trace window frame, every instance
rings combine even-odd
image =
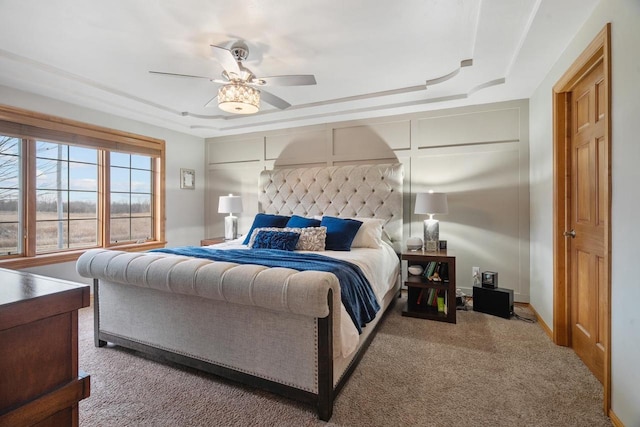
[[[86,148],[81,146],[69,144],[65,142],[28,139],[22,138],[22,146],[28,145],[34,154],[36,167],[34,170],[27,170],[28,178],[33,179],[36,184],[35,188],[29,188],[25,189],[26,193],[35,192],[36,208],[36,226],[43,225],[48,222],[62,222],[67,224],[67,232],[69,233],[66,237],[70,237],[71,223],[77,221],[79,218],[72,218],[71,205],[71,198],[66,199],[69,208],[63,219],[57,218],[56,220],[46,219],[37,219],[40,213],[37,209],[38,197],[42,192],[65,193],[68,197],[70,193],[83,192],[87,191],[72,187],[70,178],[73,165],[84,164],[90,165],[95,167],[96,177],[96,183],[100,183],[101,177],[100,171],[101,167],[99,160],[103,151],[93,148],[87,148],[95,152],[95,162],[86,163],[73,160],[68,154],[71,152],[70,147]],[[38,162],[43,160],[56,162],[66,165],[66,186],[55,188],[43,188],[38,182],[40,175],[40,171],[45,171],[45,168]],[[36,242],[36,255],[42,255],[50,253],[58,253],[71,250],[84,250],[101,245],[100,236],[99,224],[101,212],[100,207],[99,193],[97,187],[94,191],[90,191],[96,196],[96,215],[95,219],[96,245],[86,244],[81,246],[50,249],[39,248]],[[65,148],[66,153],[63,158],[49,157],[40,152],[38,147],[41,142],[48,144],[54,144]],[[39,234],[38,228],[35,234]],[[71,246],[70,240],[67,244]]]
[[[132,196],[136,194],[148,194],[134,191],[132,187],[127,191],[114,191],[111,184],[112,171],[114,167],[128,170],[131,178],[132,171],[149,171],[153,176],[155,168],[154,158],[151,158],[150,170],[135,167],[130,163],[128,167],[124,167],[119,165],[112,165],[110,160],[112,152],[116,152],[116,150],[104,152],[106,161],[105,162],[104,173],[108,175],[109,182],[108,191],[105,191],[105,200],[108,200],[105,221],[108,221],[108,230],[110,231],[112,223],[111,210],[112,205],[111,201],[111,197],[114,193],[123,194],[128,194],[130,202]],[[152,226],[154,229],[154,236],[156,231],[153,225],[155,221],[155,217],[154,202],[156,198],[155,189],[155,179],[151,180],[150,198]],[[104,243],[109,247],[116,247],[132,243],[136,239],[132,239],[124,243],[113,241],[113,235],[109,232],[108,238]],[[131,222],[135,218],[130,210],[128,218]]]
[[[23,217],[23,254],[3,256],[0,260],[0,267],[23,268],[73,261],[91,247],[79,249],[64,249],[59,251],[36,254],[36,181],[36,162],[35,141],[39,140],[96,149],[98,150],[98,243],[94,248],[106,248],[130,251],[142,251],[165,246],[165,140],[134,134],[7,106],[0,105],[0,134],[31,141],[22,145],[23,149],[22,153]],[[110,209],[109,154],[112,151],[148,156],[152,158],[152,218],[154,238],[142,243],[131,241],[119,243],[110,243]]]

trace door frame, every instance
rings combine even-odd
[[[569,246],[563,234],[570,224],[569,212],[570,178],[571,173],[570,134],[571,115],[569,111],[568,94],[583,77],[602,61],[604,70],[604,79],[606,83],[605,99],[605,136],[607,140],[607,146],[605,163],[607,167],[605,190],[606,208],[603,214],[606,222],[604,241],[604,282],[607,287],[608,303],[606,310],[603,341],[605,345],[603,384],[604,391],[603,406],[605,414],[609,415],[611,404],[611,248],[611,71],[610,41],[611,24],[607,23],[594,39],[567,70],[554,86],[552,95],[553,101],[553,261],[554,290],[553,323],[553,341],[558,345],[567,346],[571,345],[571,272]]]

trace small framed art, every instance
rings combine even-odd
[[[438,245],[439,245],[438,249],[441,251],[443,251],[447,250],[447,241],[445,240],[439,240]]]
[[[195,170],[190,169],[186,169],[180,168],[180,189],[195,189]]]

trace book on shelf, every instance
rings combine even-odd
[[[448,283],[449,281],[449,276],[448,267],[449,263],[448,262],[444,262],[440,264],[440,269],[438,270],[440,278],[441,278],[443,282]]]
[[[430,266],[429,273],[428,277],[431,278],[434,274],[437,268],[438,264],[437,262],[432,262]]]
[[[429,302],[429,305],[433,307],[437,308],[438,302],[439,290],[434,288],[432,288],[430,289],[431,293],[431,298]]]
[[[445,264],[441,262],[437,262],[436,266],[433,273],[432,274],[430,280],[435,281],[433,282],[438,282],[442,283],[443,282],[442,271],[442,265],[444,265]]]
[[[427,264],[423,266],[423,270],[421,276],[423,277],[427,277],[428,267],[429,263],[427,263]]]
[[[443,311],[445,315],[448,315],[448,292],[445,292],[444,295],[444,307]]]
[[[429,281],[433,277],[435,273],[439,273],[437,274],[440,275],[439,271],[441,262],[429,261],[425,266],[423,272],[423,277],[427,278]]]
[[[420,305],[423,295],[423,293],[424,289],[421,289],[416,300],[416,304],[419,305]]]
[[[429,276],[429,272],[431,268],[432,263],[430,260],[424,267],[423,273],[423,277],[428,278]]]
[[[445,311],[445,296],[438,296],[437,299],[437,306],[438,312],[444,313]],[[445,294],[446,296],[446,293]]]

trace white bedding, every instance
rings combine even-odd
[[[330,251],[308,252],[348,261],[359,266],[371,285],[378,302],[382,308],[377,315],[381,315],[383,311],[382,302],[384,295],[395,285],[399,271],[399,259],[393,248],[384,241],[380,249],[366,248],[353,248],[349,251]],[[341,304],[340,345],[342,356],[346,357],[356,350],[359,340],[359,334],[344,306]],[[250,249],[242,244],[244,237],[219,244],[208,246],[217,249]]]

